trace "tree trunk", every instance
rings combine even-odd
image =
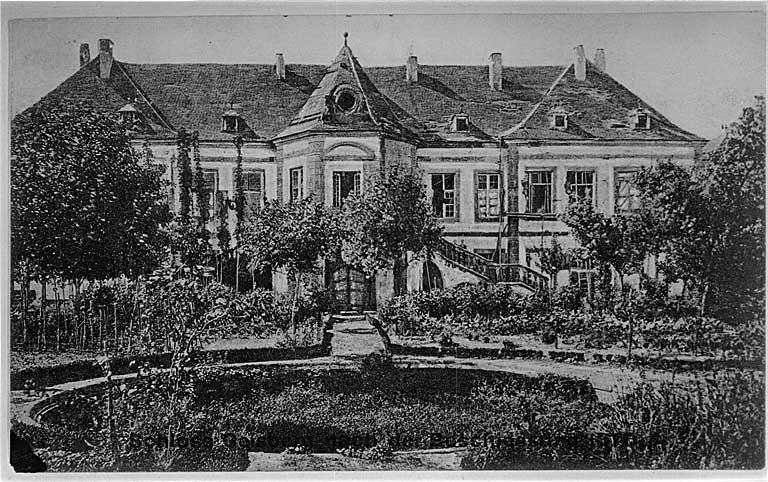
[[[24,345],[27,344],[29,300],[29,291],[30,287],[29,270],[27,263],[25,262],[23,271],[22,290],[22,340]]]
[[[40,317],[39,339],[38,348],[42,345],[43,349],[45,349],[46,343],[46,319],[45,312],[46,290],[46,284],[44,280],[41,283]]]
[[[395,257],[393,265],[393,291],[395,296],[399,296],[405,293],[407,287],[404,278],[404,274],[406,267],[404,260],[405,255]]]
[[[235,259],[236,263],[235,272],[235,292],[239,294],[239,270],[240,266],[239,261],[239,249],[237,249],[235,253]]]
[[[56,310],[56,351],[61,351],[61,323],[60,302],[58,286],[55,292]]]
[[[706,307],[709,291],[710,289],[709,284],[705,284],[701,299],[700,312],[700,316],[705,316],[706,312]]]
[[[294,289],[294,297],[292,305],[291,314],[291,321],[292,331],[295,338],[296,335],[296,320],[298,305],[298,301],[300,290],[301,272],[297,270],[296,273],[296,285]]]
[[[387,357],[391,356],[391,340],[389,336],[380,319],[376,316],[365,315],[371,325],[375,328],[382,341],[384,348],[384,352]]]

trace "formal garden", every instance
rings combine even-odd
[[[178,133],[178,204],[175,214],[167,205],[168,188],[148,146],[136,152],[118,124],[81,106],[33,108],[12,126],[12,226],[11,387],[12,429],[51,471],[243,471],[279,454],[279,470],[380,469],[758,469],[764,467],[765,259],[765,104],[761,98],[730,127],[723,144],[686,169],[664,159],[636,176],[643,207],[629,215],[604,216],[576,196],[562,217],[581,247],[565,251],[555,237],[539,258],[550,278],[579,258],[595,267],[588,290],[551,283],[548,290],[525,295],[511,285],[462,284],[438,290],[406,292],[407,256],[432,256],[441,233],[418,174],[399,168],[388,169],[340,209],[328,208],[310,198],[288,204],[265,200],[257,210],[247,206],[242,186],[242,140],[235,137],[232,149],[238,155],[233,200],[220,199],[210,220],[196,133]],[[321,280],[322,261],[338,259],[370,276],[383,269],[393,269],[394,296],[356,325],[338,314],[342,307]],[[606,398],[580,372],[632,373],[637,381]],[[350,357],[334,353],[334,341],[358,339],[363,326],[376,343]],[[258,285],[270,273],[284,273],[288,288],[280,293]],[[657,260],[660,276],[648,278],[641,267],[650,256]],[[429,455],[448,453],[455,459],[454,465],[430,465]],[[45,287],[52,287],[53,299],[39,299]]]

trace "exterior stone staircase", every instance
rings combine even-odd
[[[547,289],[550,280],[547,276],[521,264],[494,263],[483,257],[456,245],[441,237],[437,252],[450,266],[468,272],[489,283],[500,283],[518,285],[533,292]]]

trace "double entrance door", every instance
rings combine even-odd
[[[345,311],[356,311],[360,312],[368,310],[374,310],[376,305],[375,278],[367,278],[362,272],[342,263],[336,263],[328,266],[327,279],[336,299]]]

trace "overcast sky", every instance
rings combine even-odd
[[[765,91],[765,15],[762,4],[705,6],[689,3],[678,9],[668,5],[581,5],[568,2],[541,6],[525,4],[455,4],[438,9],[435,5],[357,5],[337,4],[248,6],[238,5],[175,5],[161,12],[162,4],[129,8],[116,4],[46,8],[45,4],[4,6],[4,15],[50,17],[12,20],[8,29],[10,115],[25,109],[77,70],[79,43],[90,43],[92,58],[98,54],[98,38],[112,38],[116,60],[141,63],[215,62],[220,63],[272,63],[276,52],[283,52],[287,63],[329,63],[341,47],[343,31],[349,31],[349,44],[362,65],[402,65],[411,49],[421,64],[486,64],[489,52],[502,51],[504,65],[563,65],[571,63],[574,45],[583,44],[591,60],[597,47],[605,48],[609,73],[680,126],[705,137],[718,136],[721,124],[735,120],[741,109]],[[156,17],[160,14],[202,14],[218,16]],[[255,16],[260,12],[289,14]],[[305,12],[327,13],[323,15],[297,15]],[[68,14],[76,18],[49,18]],[[133,19],[125,14],[148,15]],[[441,14],[416,14],[432,10]],[[364,14],[365,9],[380,14]]]

